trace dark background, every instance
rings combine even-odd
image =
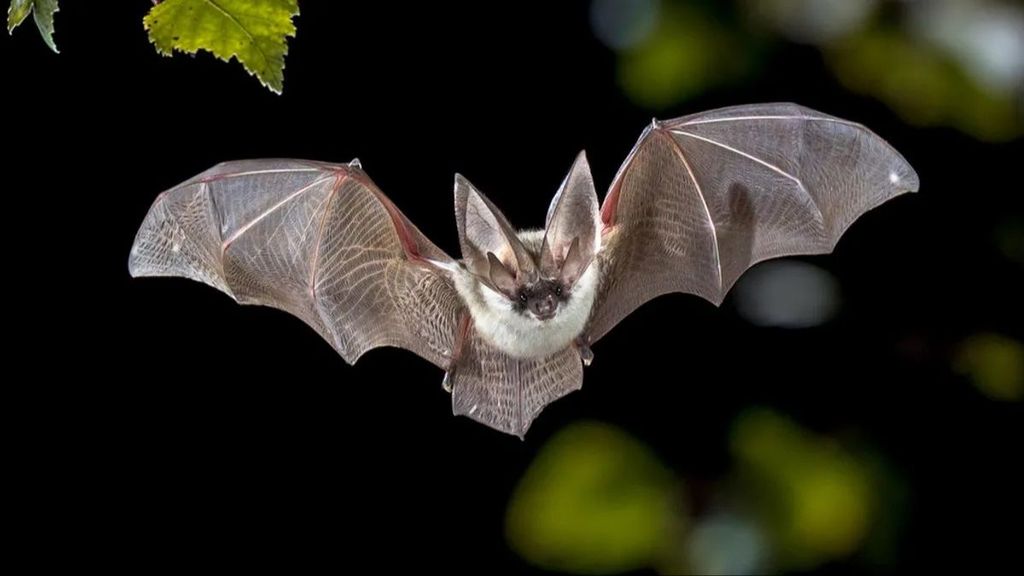
[[[835,320],[807,331],[758,328],[740,318],[729,299],[720,310],[693,296],[667,296],[644,306],[597,345],[583,390],[548,406],[522,442],[453,415],[437,369],[404,350],[378,349],[350,367],[301,322],[275,310],[239,306],[207,286],[178,279],[130,279],[126,263],[135,232],[156,194],[225,159],[291,157],[341,162],[359,156],[367,172],[421,230],[452,255],[458,253],[451,192],[454,172],[463,173],[521,226],[539,226],[551,196],[579,150],[586,149],[601,195],[652,114],[627,101],[614,81],[614,54],[593,38],[584,3],[522,2],[500,6],[304,2],[287,60],[284,96],[273,95],[240,69],[207,56],[162,58],[150,46],[140,23],[149,3],[114,7],[65,2],[56,22],[61,55],[51,54],[28,28],[5,40],[5,182],[10,330],[19,330],[13,353],[29,368],[12,379],[33,398],[11,408],[32,422],[12,439],[27,460],[18,470],[41,494],[24,498],[37,511],[25,532],[53,542],[56,556],[113,566],[289,566],[324,560],[331,566],[530,569],[504,542],[505,507],[517,481],[545,440],[570,421],[593,418],[619,426],[649,445],[680,475],[715,480],[728,472],[728,424],[746,405],[770,406],[820,434],[856,434],[877,446],[907,483],[906,522],[887,567],[982,566],[1019,561],[1021,404],[991,402],[948,366],[952,348],[979,329],[1020,337],[1021,268],[993,249],[990,230],[1008,214],[1022,214],[1018,145],[983,143],[950,128],[910,128],[878,101],[850,93],[837,84],[814,49],[789,44],[764,57],[762,72],[750,82],[709,92],[660,114],[664,118],[732,104],[787,100],[865,123],[900,150],[921,175],[921,193],[898,198],[857,221],[832,255],[806,258],[839,278],[845,304]]]

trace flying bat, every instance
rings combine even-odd
[[[583,368],[594,358],[590,346],[643,303],[669,292],[691,293],[718,305],[741,274],[757,262],[781,256],[830,252],[846,229],[863,213],[904,192],[918,191],[919,177],[897,150],[862,125],[789,103],[729,107],[649,124],[624,162],[600,205],[584,152],[579,154],[549,206],[543,230],[516,230],[496,206],[459,174],[455,178],[455,213],[462,258],[453,259],[424,236],[354,161],[345,164],[279,159],[224,162],[160,194],[145,217],[131,250],[129,265],[132,276],[180,276],[203,282],[232,296],[238,303],[271,306],[299,317],[323,336],[350,365],[369,349],[390,345],[410,350],[444,370],[443,387],[452,394],[453,412],[521,438],[544,406],[581,387]]]

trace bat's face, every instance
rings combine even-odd
[[[559,280],[542,280],[531,285],[526,285],[519,288],[515,297],[514,309],[523,314],[530,314],[535,318],[542,321],[551,320],[568,299],[569,293]]]
[[[544,238],[546,232],[542,230],[520,232],[516,239],[524,248],[534,273],[529,275],[520,270],[518,274],[513,272],[512,266],[504,262],[513,262],[518,263],[513,252],[507,252],[504,258],[489,258],[487,282],[508,300],[509,309],[523,316],[540,321],[550,321],[555,319],[565,308],[571,298],[575,284],[557,275],[543,275],[539,273]]]
[[[557,275],[541,275],[540,254],[543,249],[544,229],[519,232],[514,240],[523,248],[518,257],[511,249],[504,250],[500,257],[489,251],[486,274],[478,275],[481,281],[501,296],[502,302],[491,302],[497,307],[505,308],[527,320],[546,322],[555,320],[571,298],[574,285]],[[527,262],[526,267],[519,262]]]

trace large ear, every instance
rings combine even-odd
[[[571,286],[587,268],[595,255],[600,239],[600,215],[597,197],[585,152],[581,152],[577,157],[570,171],[553,199],[547,215],[545,236],[541,254],[541,272],[547,277],[560,279]]]
[[[491,265],[488,254],[493,254],[504,266],[506,271],[522,282],[532,281],[537,275],[536,266],[532,258],[520,241],[502,213],[481,193],[461,175],[455,174],[455,194],[456,216],[462,254],[472,272],[485,278],[490,278]]]

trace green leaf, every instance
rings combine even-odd
[[[287,52],[287,37],[294,36],[296,30],[291,18],[299,13],[298,0],[166,0],[153,7],[144,19],[144,26],[149,33],[150,40],[161,55],[170,56],[176,50],[191,54],[204,50],[227,62],[235,58],[273,92],[280,94],[283,87],[284,56]]]
[[[12,0],[9,7],[8,14],[8,22],[7,27],[10,35],[16,27],[20,25],[32,10],[33,4],[33,0]]]
[[[9,7],[7,27],[9,34],[25,20],[29,13],[33,13],[34,20],[45,43],[55,52],[59,52],[53,39],[54,27],[54,14],[59,10],[57,0],[12,0]]]

